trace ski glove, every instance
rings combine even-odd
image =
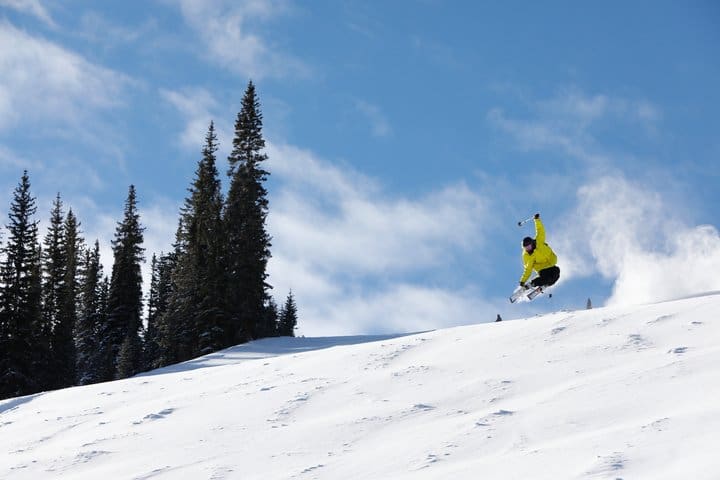
[[[539,219],[540,218],[540,214],[538,213],[537,212],[534,216],[535,219]]]
[[[525,282],[520,281],[519,284],[522,288],[527,288],[527,286]]]

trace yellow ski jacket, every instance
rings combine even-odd
[[[523,248],[522,259],[524,270],[520,281],[523,283],[529,279],[533,270],[538,271],[557,265],[557,256],[545,241],[546,237],[544,226],[539,218],[534,219],[536,231],[536,247],[531,254]]]

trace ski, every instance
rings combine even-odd
[[[525,287],[519,286],[513,293],[509,298],[510,303],[514,303],[521,302],[531,301],[546,291],[546,288],[541,286],[539,287]],[[552,294],[549,294],[549,297],[552,297]]]
[[[541,287],[536,287],[533,289],[526,295],[529,300],[533,300],[534,298],[543,293],[543,288]]]

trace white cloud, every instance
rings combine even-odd
[[[607,114],[611,101],[608,96],[600,94],[591,96],[587,96],[576,90],[571,90],[557,97],[545,102],[541,102],[545,111],[557,113],[582,122],[586,124]]]
[[[178,136],[179,146],[185,149],[199,160],[211,120],[213,120],[218,142],[218,150],[216,154],[218,161],[218,168],[224,181],[225,177],[224,162],[231,152],[235,118],[207,89],[195,87],[189,87],[178,90],[160,90],[160,96],[177,110],[185,123],[185,127]]]
[[[591,165],[604,164],[608,158],[604,155],[594,151],[592,138],[585,132],[577,128],[578,124],[567,126],[560,125],[556,122],[545,118],[538,120],[516,120],[509,118],[503,109],[495,108],[490,111],[487,116],[488,120],[516,139],[518,148],[527,151],[559,149],[569,156],[579,159]]]
[[[203,144],[203,140],[207,134],[210,123],[214,118],[212,112],[218,108],[218,104],[212,94],[206,90],[201,88],[187,88],[179,91],[174,91],[162,89],[160,93],[163,98],[177,109],[186,121],[186,126],[184,130],[180,135],[180,142],[182,146],[187,148],[191,151],[195,151],[199,152]]]
[[[599,122],[610,121],[620,125],[638,126],[650,135],[656,135],[658,123],[662,120],[661,109],[645,99],[635,100],[603,94],[587,95],[577,88],[572,87],[564,90],[554,97],[547,100],[532,102],[528,105],[534,115],[535,119],[521,120],[511,118],[503,108],[492,108],[487,115],[487,120],[515,138],[520,148],[527,151],[559,149],[569,156],[579,159],[592,167],[608,164],[611,160],[598,145],[593,129]]]
[[[662,116],[659,108],[646,100],[634,100],[603,94],[587,95],[578,89],[573,87],[564,90],[557,96],[548,100],[537,102],[536,109],[547,117],[565,121],[569,124],[578,124],[584,127],[604,117],[614,117],[623,121],[642,122],[648,126],[661,120]]]
[[[41,167],[38,162],[33,162],[23,157],[16,154],[16,153],[2,145],[0,145],[0,170],[6,170],[16,172],[20,172],[24,169],[28,170]],[[18,174],[18,178],[20,178],[20,174]]]
[[[456,291],[419,285],[397,283],[385,289],[361,294],[346,294],[321,302],[308,301],[305,296],[300,294],[296,296],[300,315],[299,334],[315,336],[351,335],[355,334],[415,332],[468,324],[493,321],[497,312],[503,308],[482,300],[476,291]]]
[[[716,228],[711,226],[688,226],[682,220],[678,205],[668,205],[664,200],[662,194],[619,175],[601,177],[578,190],[578,206],[563,237],[560,248],[568,253],[564,257],[564,278],[597,272],[614,282],[612,294],[607,304],[615,305],[643,303],[664,300],[706,291],[720,290],[720,236]]]
[[[11,8],[26,14],[32,15],[51,27],[56,27],[56,25],[48,11],[39,0],[0,0],[0,7],[6,7]]]
[[[76,126],[92,112],[122,105],[121,93],[131,80],[124,75],[93,64],[78,55],[42,38],[32,36],[5,22],[0,22],[0,73],[0,130],[18,125],[37,126],[38,121],[51,120],[54,125],[53,129],[62,130],[62,126]]]
[[[350,269],[357,273],[387,274],[419,270],[444,264],[451,259],[455,249],[469,249],[481,243],[485,238],[480,226],[483,218],[488,215],[486,202],[462,183],[452,185],[418,199],[391,198],[383,194],[382,189],[370,179],[348,168],[342,169],[316,158],[312,153],[291,146],[271,144],[268,149],[272,174],[280,177],[282,184],[274,199],[271,223],[278,239],[277,243],[290,258],[304,257],[317,259],[319,269],[325,263],[336,269]]]
[[[179,5],[183,16],[190,27],[196,31],[206,47],[201,51],[203,55],[209,55],[214,62],[231,71],[257,80],[267,77],[306,76],[310,70],[300,60],[284,52],[278,47],[271,45],[264,37],[257,26],[288,12],[288,2],[284,0],[245,0],[241,1],[221,0],[175,0]]]
[[[407,331],[472,321],[482,301],[477,300],[477,292],[456,292],[449,288],[431,287],[442,273],[457,266],[457,256],[476,250],[487,240],[481,226],[489,214],[486,201],[460,182],[416,199],[389,197],[375,181],[349,168],[341,168],[318,158],[310,152],[292,146],[268,144],[269,168],[277,183],[272,196],[269,230],[273,238],[273,255],[269,267],[276,296],[282,297],[292,288],[303,311],[303,333],[314,335],[347,332]],[[390,325],[378,323],[390,318],[397,318],[397,323]]]

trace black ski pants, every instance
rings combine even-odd
[[[554,266],[538,271],[538,277],[532,280],[532,285],[536,287],[541,286],[550,286],[554,284],[558,281],[560,274],[560,270],[558,266]]]

